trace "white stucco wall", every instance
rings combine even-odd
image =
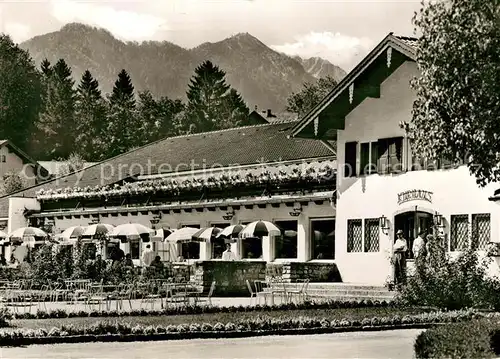
[[[399,174],[385,175],[374,175],[352,178],[344,178],[342,173],[344,160],[345,142],[354,141],[365,142],[376,141],[381,138],[404,136],[404,132],[399,126],[400,121],[410,121],[414,95],[409,85],[409,80],[419,72],[414,62],[406,62],[401,66],[381,85],[381,98],[367,98],[346,117],[345,130],[338,131],[338,194],[336,232],[336,263],[345,282],[383,284],[391,272],[388,256],[391,250],[394,237],[394,217],[397,213],[418,208],[443,215],[445,222],[444,232],[449,232],[450,214],[491,213],[491,239],[498,239],[498,216],[496,212],[498,206],[487,200],[498,186],[489,186],[485,188],[479,188],[464,166],[456,169],[433,171],[411,171]],[[375,253],[347,253],[347,219],[380,218],[382,215],[388,218],[390,228],[386,234],[380,229],[380,251]],[[433,192],[432,204],[426,201],[412,201],[398,205],[398,193],[413,189],[418,189]],[[403,156],[409,156],[408,149],[403,147]],[[358,149],[358,169],[359,167],[359,147]]]
[[[24,163],[23,159],[16,154],[14,152],[10,151],[8,147],[4,145],[5,146],[0,147],[0,157],[5,156],[7,162],[0,162],[0,180],[6,173],[13,172],[19,174],[25,182],[25,186],[31,186],[36,184],[36,179],[34,167],[31,165]]]

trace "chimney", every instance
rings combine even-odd
[[[270,109],[268,109],[267,112],[267,118],[274,118],[277,116],[273,114],[272,115],[272,110]]]

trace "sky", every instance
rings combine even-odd
[[[116,37],[125,41],[166,40],[186,48],[192,48],[204,42],[216,42],[238,33],[247,32],[258,38],[267,45],[278,51],[307,58],[317,56],[325,58],[347,70],[351,69],[384,37],[390,32],[400,35],[413,36],[413,27],[411,20],[414,12],[420,9],[420,0],[365,1],[311,0],[128,0],[95,0],[91,1],[71,0],[0,0],[0,32],[8,33],[17,42],[22,42],[34,36],[59,30],[66,23],[79,22],[107,29]]]

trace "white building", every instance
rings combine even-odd
[[[449,252],[456,252],[469,246],[483,251],[492,239],[498,240],[497,216],[495,203],[488,200],[496,187],[479,188],[465,166],[452,166],[444,161],[436,163],[415,163],[406,133],[400,126],[400,122],[411,120],[415,92],[410,87],[410,80],[419,74],[415,58],[415,39],[395,36],[390,34],[366,56],[322,102],[307,114],[292,130],[293,136],[337,141],[337,174],[336,256],[335,261],[344,282],[384,284],[392,271],[389,258],[397,229],[403,230],[410,245],[420,230],[428,229],[434,220],[445,235]]]
[[[80,225],[85,226],[97,221],[114,225],[132,222],[159,228],[203,227],[214,226],[221,227],[260,220],[272,221],[284,230],[297,234],[289,237],[264,238],[260,241],[240,240],[233,249],[242,260],[272,262],[315,262],[314,267],[330,268],[334,266],[335,252],[334,238],[335,220],[334,188],[336,180],[335,148],[327,141],[289,138],[289,132],[296,122],[278,121],[272,123],[169,138],[142,147],[88,167],[78,172],[64,176],[0,199],[0,204],[8,210],[8,232],[29,224],[46,227],[49,223],[55,234],[71,226]],[[216,248],[214,243],[200,243],[164,245],[154,243],[154,248],[164,260],[174,261],[181,256],[187,259],[208,260],[220,258],[224,246]],[[125,252],[138,262],[145,243],[133,242],[122,244]],[[322,178],[314,176],[327,166],[331,169],[329,177]]]

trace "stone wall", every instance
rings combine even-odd
[[[283,281],[292,283],[307,279],[311,282],[343,282],[337,267],[334,263],[323,263],[301,262],[291,262],[287,263],[283,263],[282,275]]]
[[[197,284],[203,287],[204,293],[208,293],[212,282],[216,281],[214,296],[249,296],[249,291],[246,284],[247,279],[252,283],[256,280],[265,280],[266,274],[266,262],[262,261],[199,261],[195,263],[194,275],[194,279]]]

